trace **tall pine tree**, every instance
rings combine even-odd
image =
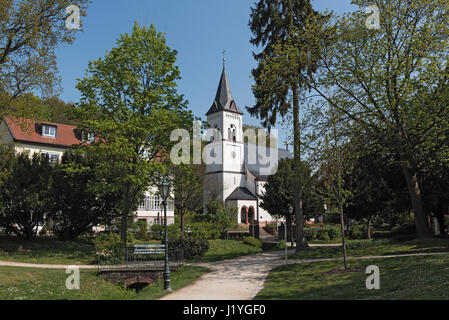
[[[306,79],[316,71],[320,52],[320,45],[324,38],[323,27],[330,16],[320,14],[314,10],[309,0],[259,0],[252,10],[249,26],[253,34],[252,44],[263,48],[261,52],[253,54],[259,65],[252,72],[255,82],[253,90],[256,100],[255,106],[247,108],[250,114],[258,116],[262,121],[263,126],[269,128],[276,124],[277,116],[286,117],[291,111],[293,115],[294,158],[294,171],[299,173],[301,164],[300,100],[300,95],[306,90]],[[296,175],[294,198],[294,207],[296,219],[296,237],[297,241],[296,250],[298,251],[308,246],[304,238],[302,189],[300,175]]]

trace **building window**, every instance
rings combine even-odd
[[[139,211],[149,211],[150,209],[150,197],[146,196],[139,206]]]
[[[163,202],[161,198],[157,196],[146,196],[144,200],[140,203],[138,210],[141,211],[163,210]],[[174,210],[174,202],[172,199],[168,199],[167,202],[167,210]]]
[[[42,136],[46,137],[55,138],[56,138],[57,127],[56,126],[48,125],[43,125],[42,130]]]
[[[83,132],[83,142],[93,142],[95,139],[95,134],[92,132],[85,132],[87,131]]]
[[[54,165],[58,163],[59,161],[59,155],[57,154],[55,154],[44,152],[40,154],[43,155],[41,156],[48,158],[49,163],[52,165]]]

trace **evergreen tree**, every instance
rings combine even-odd
[[[317,62],[320,56],[320,45],[326,37],[324,35],[323,27],[329,17],[320,14],[313,9],[309,0],[259,0],[252,10],[249,25],[253,35],[251,43],[257,46],[262,46],[262,52],[253,55],[258,62],[257,68],[252,71],[255,82],[253,90],[256,100],[256,105],[248,109],[251,115],[255,115],[263,120],[262,124],[269,128],[276,124],[278,114],[284,118],[291,112],[293,116],[293,127],[295,172],[300,172],[301,162],[300,97],[306,88],[306,79],[317,70]],[[297,223],[296,227],[297,251],[307,247],[304,235],[303,200],[300,176],[297,173],[294,188],[294,209]]]

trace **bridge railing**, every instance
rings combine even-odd
[[[165,265],[165,245],[137,245],[132,247],[119,247],[101,252],[97,252],[96,259],[96,265],[98,269],[134,269],[163,268]],[[184,257],[183,250],[179,248],[168,248],[168,259],[170,267],[177,267],[184,264]]]

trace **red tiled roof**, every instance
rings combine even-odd
[[[32,143],[47,144],[68,147],[82,143],[81,139],[77,136],[76,127],[74,126],[43,121],[39,121],[28,119],[7,117],[3,117],[9,129],[13,136],[14,141],[28,142]],[[44,124],[52,125],[57,127],[57,131],[56,138],[50,138],[42,136],[42,125]]]

